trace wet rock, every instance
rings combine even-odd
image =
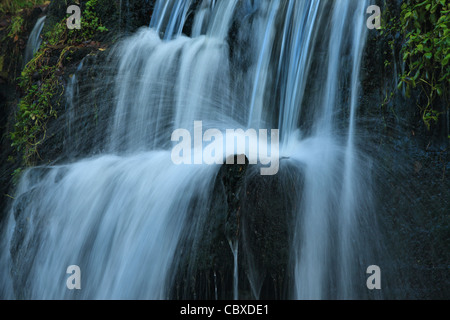
[[[14,292],[16,297],[19,299],[25,299],[28,295],[28,289],[27,280],[33,265],[33,261],[39,246],[29,245],[39,241],[39,234],[35,232],[32,232],[32,212],[28,206],[31,201],[34,197],[38,197],[41,190],[35,188],[19,197],[15,203],[15,205],[12,209],[16,223],[13,236],[11,242],[10,248],[9,248],[12,260],[12,269],[10,270],[13,281]]]
[[[293,278],[290,261],[291,253],[290,245],[293,234],[292,222],[299,206],[303,180],[301,169],[285,161],[281,161],[279,174],[275,176],[261,176],[259,166],[249,166],[247,159],[246,164],[223,165],[217,174],[209,212],[205,218],[197,244],[181,242],[179,252],[183,252],[183,257],[178,265],[171,295],[174,299],[233,299],[234,258],[232,248],[233,244],[238,244],[238,283],[240,299],[286,299],[292,291]]]

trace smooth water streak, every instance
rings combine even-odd
[[[280,129],[281,135],[280,156],[301,171],[304,177],[294,222],[294,233],[291,251],[295,285],[291,297],[297,299],[356,298],[364,296],[354,287],[366,247],[360,230],[370,212],[369,189],[370,179],[356,143],[360,71],[365,40],[365,1],[224,0],[220,1],[158,0],[149,27],[143,27],[116,45],[107,66],[117,71],[113,79],[113,109],[106,141],[99,155],[63,165],[29,169],[22,179],[12,210],[2,246],[11,248],[12,257],[2,254],[0,266],[12,270],[16,298],[53,299],[167,299],[180,255],[177,249],[187,229],[201,230],[203,218],[209,209],[211,194],[219,167],[203,165],[174,165],[170,158],[172,131],[182,128],[190,129],[195,121],[202,121],[205,129],[214,128],[225,133],[227,129],[248,128]],[[84,288],[78,292],[65,289],[66,267],[75,264],[82,269]],[[242,243],[240,239],[231,245],[234,260],[233,281],[233,298],[239,298],[238,266]],[[262,285],[258,270],[247,270],[254,297],[258,298]],[[78,75],[73,77],[67,99],[75,99]],[[348,94],[340,89],[349,78]],[[193,11],[192,26],[188,29],[187,22]],[[11,285],[11,280],[4,276],[0,280]],[[195,207],[195,219],[187,219]]]

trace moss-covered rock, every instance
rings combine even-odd
[[[0,50],[0,150],[0,169],[2,173],[0,176],[0,208],[2,208],[0,215],[0,224],[3,218],[3,211],[8,207],[13,195],[11,195],[13,184],[12,174],[19,168],[20,162],[15,161],[16,155],[15,151],[11,146],[10,132],[14,131],[16,109],[20,96],[19,92],[16,89],[17,83],[16,79],[21,73],[23,66],[23,59],[28,37],[32,30],[38,18],[44,14],[47,6],[43,6],[27,7],[19,11],[3,11],[0,15],[0,37],[1,41]],[[16,24],[13,31],[12,24],[14,19]],[[21,21],[20,26],[16,21]]]

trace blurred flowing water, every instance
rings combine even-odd
[[[338,299],[365,298],[365,274],[375,244],[369,242],[372,216],[370,162],[359,150],[357,144],[357,123],[360,68],[366,35],[366,1],[280,0],[158,0],[149,26],[124,39],[113,49],[111,67],[117,71],[112,81],[114,93],[112,116],[102,154],[63,165],[30,169],[22,177],[2,242],[2,295],[6,298],[53,299],[168,299],[179,255],[177,247],[187,229],[193,238],[200,229],[210,205],[214,182],[220,166],[194,165],[175,166],[171,160],[171,133],[178,128],[193,130],[194,121],[203,121],[204,129],[280,129],[281,155],[286,162],[301,169],[304,179],[296,208],[291,253],[295,285],[290,295],[292,299]],[[81,266],[82,290],[69,291],[66,287],[66,268],[70,265]],[[76,108],[77,79],[74,75],[68,91],[68,108]],[[239,283],[235,279],[234,298],[239,298]],[[71,115],[69,126],[78,120]],[[250,273],[249,281],[257,281]],[[240,262],[234,254],[235,265]]]
[[[43,16],[38,19],[32,31],[29,36],[26,47],[24,57],[24,65],[26,65],[33,57],[33,56],[38,50],[42,42],[42,40],[40,36],[45,22],[46,16]]]

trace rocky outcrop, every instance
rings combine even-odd
[[[287,299],[292,296],[294,281],[290,262],[294,215],[300,202],[302,174],[297,167],[281,160],[280,173],[275,176],[261,176],[257,166],[239,165],[223,165],[218,173],[212,193],[209,211],[203,222],[203,228],[196,231],[198,235],[195,242],[184,240],[180,240],[181,259],[176,263],[171,298],[180,299],[234,299],[233,285],[235,274],[239,285],[239,299]],[[237,270],[234,255],[237,251]]]
[[[0,37],[1,41],[0,52],[0,160],[0,211],[0,224],[3,219],[3,211],[8,207],[13,196],[11,191],[13,187],[12,173],[21,165],[14,161],[14,150],[11,146],[10,132],[13,131],[15,120],[15,111],[20,95],[16,86],[17,84],[16,79],[20,74],[22,70],[24,61],[23,62],[28,37],[39,17],[45,14],[47,8],[44,6],[38,6],[31,9],[23,10],[20,15],[23,22],[20,26],[19,30],[14,36],[10,32],[10,28],[14,15],[7,14],[0,17]]]
[[[450,261],[450,248],[448,243],[450,218],[448,209],[450,205],[450,185],[449,174],[450,164],[448,130],[448,106],[435,106],[446,111],[432,128],[427,128],[417,107],[419,92],[412,92],[411,98],[407,98],[397,89],[398,75],[402,66],[402,57],[400,53],[402,38],[399,32],[387,36],[373,29],[369,34],[364,60],[361,97],[359,133],[359,145],[374,161],[375,198],[377,216],[386,249],[386,260],[382,263],[385,267],[385,284],[392,286],[384,292],[388,298],[447,299],[450,282],[448,261]],[[401,1],[387,3],[393,15],[399,15]]]

